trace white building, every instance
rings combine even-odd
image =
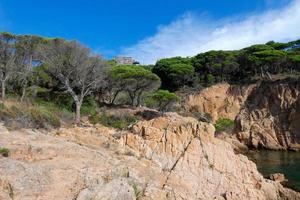
[[[115,59],[115,60],[117,63],[117,65],[128,65],[139,64],[138,62],[131,57],[121,56],[117,56]]]

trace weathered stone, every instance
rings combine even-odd
[[[263,148],[277,150],[300,150],[300,84],[300,80],[279,80],[281,81],[269,82],[263,82],[254,89],[245,102],[245,106],[240,112],[236,119],[236,133],[239,140],[252,147],[257,148]]]
[[[255,164],[242,155],[236,155],[229,144],[221,140],[214,138],[214,127],[207,123],[199,122],[193,118],[182,117],[172,112],[163,117],[156,118],[149,121],[142,121],[132,126],[132,130],[119,133],[120,137],[114,137],[117,131],[100,126],[87,126],[83,128],[66,128],[47,134],[29,130],[15,131],[5,134],[0,133],[0,146],[10,149],[11,153],[9,158],[0,158],[0,199],[29,200],[35,199],[44,200],[54,199],[59,200],[113,199],[170,200],[176,199],[185,200],[201,199],[205,200],[214,199],[251,199],[265,200],[300,199],[300,194],[285,188],[278,183],[263,178],[256,168]]]
[[[269,178],[271,178],[269,179],[280,183],[287,181],[286,180],[284,174],[278,173],[274,173],[276,174],[271,174]]]
[[[204,89],[199,93],[195,95],[190,95],[185,102],[185,107],[187,111],[193,112],[208,113],[212,118],[213,122],[217,121],[217,119],[222,118],[226,118],[234,120],[249,95],[255,86],[256,85],[240,86],[236,85],[232,85],[225,83],[217,84],[210,87]]]

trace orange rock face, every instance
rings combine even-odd
[[[213,122],[220,118],[226,118],[234,120],[248,96],[256,85],[244,86],[233,86],[227,83],[220,84],[214,85],[203,90],[198,94],[189,96],[186,101],[185,104],[186,109],[190,111],[195,111],[203,113],[207,113],[211,115]]]
[[[9,157],[0,157],[0,200],[30,200],[34,199],[45,200],[53,199],[58,200],[65,200],[74,199],[78,200],[127,199],[157,200],[230,199],[276,200],[285,199],[300,199],[300,194],[284,188],[280,184],[273,181],[264,179],[258,172],[254,163],[250,161],[244,156],[235,154],[229,144],[221,140],[214,138],[214,128],[211,124],[200,122],[193,118],[182,117],[174,113],[169,113],[162,117],[156,118],[149,121],[141,121],[136,124],[128,131],[118,131],[99,126],[95,127],[72,128],[56,130],[51,133],[42,133],[38,131],[25,130],[15,131],[8,131],[1,127],[4,131],[0,133],[0,146],[10,149]]]
[[[258,86],[248,98],[243,109],[240,112],[236,120],[236,131],[239,139],[250,146],[257,148],[264,148],[278,150],[284,149],[295,150],[300,150],[300,91],[299,80],[280,80],[282,81],[270,82],[264,82]]]

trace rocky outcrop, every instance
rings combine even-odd
[[[278,183],[265,179],[258,173],[255,164],[242,155],[236,155],[229,144],[213,137],[214,127],[208,123],[199,122],[193,118],[187,118],[170,113],[163,117],[156,118],[149,121],[142,121],[133,126],[131,131],[121,132],[113,131],[101,126],[63,129],[45,134],[36,131],[26,130],[9,132],[5,131],[0,133],[0,146],[10,148],[10,156],[6,158],[0,157],[0,199],[29,200],[35,199],[44,200],[53,199],[57,200],[118,199],[162,200],[185,199],[201,199],[205,200],[214,199],[229,199],[233,200],[244,199],[276,200],[283,199],[300,199],[300,194],[285,188]]]
[[[281,80],[272,82],[268,81],[263,82],[254,89],[245,102],[245,107],[240,112],[236,119],[236,132],[239,139],[249,146],[256,148],[263,148],[277,150],[283,149],[294,150],[300,150],[300,80],[292,80],[288,79],[286,80]]]
[[[272,174],[269,176],[270,180],[271,180],[281,183],[288,181],[287,180],[285,177],[285,175],[280,173],[274,173],[276,174]]]
[[[243,86],[235,85],[231,85],[227,83],[223,83],[221,84],[217,84],[210,87],[206,88],[199,93],[195,95],[190,95],[185,102],[185,107],[187,111],[194,112],[199,112],[205,114],[205,113],[209,114],[212,118],[213,123],[220,118],[225,118],[229,119],[234,120],[242,107],[248,96],[252,91],[255,85],[249,85]]]
[[[162,185],[162,189],[167,192],[167,196],[171,199],[281,199],[283,196],[282,191],[288,192],[291,198],[300,198],[299,194],[289,192],[289,190],[283,189],[281,185],[264,179],[257,171],[255,164],[242,155],[236,155],[229,144],[221,140],[214,138],[214,127],[210,124],[199,122],[192,118],[184,118],[173,114],[163,118],[154,119],[150,122],[142,122],[133,127],[134,134],[126,134],[123,138],[123,143],[132,149],[139,156],[150,160],[157,164],[162,170],[165,178]]]

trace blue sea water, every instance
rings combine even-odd
[[[257,164],[258,171],[267,177],[271,174],[276,173],[283,173],[288,180],[286,186],[298,191],[300,191],[300,152],[275,151],[256,151],[248,154],[247,155],[249,158]]]

